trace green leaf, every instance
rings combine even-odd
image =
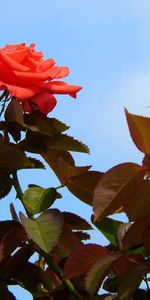
[[[87,273],[90,269],[99,259],[103,257],[108,256],[109,252],[106,248],[95,244],[85,244],[87,245],[81,244],[74,249],[68,258],[65,264],[64,272],[64,276],[68,278],[71,278],[79,276],[82,274]]]
[[[95,293],[99,287],[107,273],[108,273],[111,271],[113,263],[118,259],[119,259],[121,255],[119,254],[111,254],[113,255],[109,255],[105,256],[97,261],[91,269],[88,274],[86,278],[86,288],[90,295],[96,294]]]
[[[31,237],[36,244],[43,250],[47,253],[50,253],[54,246],[56,245],[62,231],[63,222],[63,218],[61,213],[56,209],[51,209],[41,214],[37,219],[33,220],[24,216],[21,212],[20,217],[23,225],[29,237]]]
[[[37,112],[35,112],[31,114],[24,114],[24,121],[26,125],[26,128],[31,131],[41,133],[48,136],[53,136],[57,134],[67,130],[70,127],[65,124],[54,118],[49,118],[42,114],[42,115]]]
[[[137,164],[131,163],[124,163],[114,167],[106,172],[100,179],[95,189],[94,194],[93,208],[94,210],[94,222],[98,219],[101,220],[107,216],[115,213],[124,206],[124,202],[125,203],[133,196],[137,189],[137,186],[141,184],[142,181],[145,174],[145,170]]]
[[[41,187],[29,187],[25,192],[23,196],[23,202],[26,208],[30,215],[38,214],[39,213],[45,210],[51,206],[54,202],[56,198],[56,190],[53,188],[49,188],[45,189]]]
[[[131,136],[137,148],[142,152],[147,153],[145,154],[150,154],[150,118],[141,116],[139,116],[129,113],[126,109],[125,111],[127,120]]]
[[[117,231],[120,225],[124,223],[116,220],[114,220],[112,219],[107,217],[100,221],[96,221],[95,223],[92,216],[92,221],[95,226],[99,229],[110,242],[112,244],[118,246],[118,243],[116,237]]]

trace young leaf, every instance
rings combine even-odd
[[[56,209],[50,209],[52,210],[48,210],[40,215],[37,219],[33,220],[24,216],[21,212],[20,217],[23,225],[29,237],[31,237],[36,244],[43,250],[47,253],[50,253],[53,248],[56,244],[59,238],[62,231],[63,222],[63,218],[61,213]]]
[[[93,222],[93,218],[92,216],[92,221],[95,226],[100,230],[109,241],[112,244],[118,246],[118,243],[116,237],[117,231],[120,225],[123,224],[122,222],[115,220],[112,219],[107,217],[100,221]]]
[[[113,214],[121,208],[123,207],[127,200],[131,198],[137,190],[137,186],[142,182],[145,172],[143,168],[137,164],[131,163],[124,163],[114,167],[106,172],[99,181],[95,189],[93,206],[94,212],[94,222],[98,219],[101,220],[106,216]]]
[[[108,256],[109,252],[107,249],[101,246],[94,244],[85,244],[87,245],[82,244],[82,245],[77,246],[72,252],[67,260],[65,264],[64,272],[64,276],[68,278],[71,278],[76,277],[82,274],[87,273],[94,264],[95,263],[101,258],[107,256]]]
[[[113,263],[118,259],[119,259],[121,255],[119,254],[110,254],[106,256],[103,256],[105,257],[99,259],[92,267],[88,274],[86,278],[86,288],[89,294],[91,295],[95,294],[96,291],[99,287],[103,280],[106,275],[107,274],[111,271]]]
[[[139,116],[129,113],[126,109],[125,111],[127,120],[131,136],[137,148],[142,152],[147,153],[145,154],[150,154],[150,118],[141,116]]]
[[[23,196],[23,202],[26,208],[30,215],[38,214],[39,213],[45,210],[51,206],[54,202],[56,198],[56,190],[53,188],[49,188],[45,189],[40,187],[29,187],[25,192]]]

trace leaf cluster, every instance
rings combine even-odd
[[[71,152],[89,153],[88,147],[83,143],[64,133],[70,128],[65,124],[54,118],[50,118],[34,110],[32,114],[23,113],[21,104],[16,99],[12,98],[4,113],[4,117],[0,124],[1,135],[0,140],[0,199],[4,198],[13,187],[16,192],[16,196],[23,204],[25,212],[17,215],[13,202],[10,207],[12,220],[0,221],[0,292],[3,296],[3,299],[14,300],[15,296],[9,291],[8,286],[18,284],[30,292],[34,300],[58,300],[62,299],[69,300],[77,299],[96,300],[100,299],[111,300],[149,299],[150,245],[150,118],[137,116],[125,111],[130,134],[135,145],[144,155],[141,165],[133,162],[126,162],[113,167],[104,173],[99,171],[91,171],[89,166],[76,166]],[[44,188],[31,182],[23,193],[18,179],[17,172],[22,169],[37,168],[45,169],[45,162],[53,170],[60,182],[60,186]],[[75,201],[79,200],[94,208],[90,224],[81,216],[67,211],[63,212],[55,208],[55,201],[62,197],[59,192],[64,186],[76,197]],[[99,243],[93,244],[90,237],[90,231],[96,229],[107,238],[108,243],[105,247]],[[124,212],[129,222],[121,222],[112,216]],[[30,258],[35,252],[39,255],[37,261],[31,262]],[[145,282],[147,289],[140,289],[141,282]],[[40,160],[32,158],[32,154],[39,154]],[[101,286],[105,292],[101,292]]]

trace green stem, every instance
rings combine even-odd
[[[17,172],[14,172],[13,175],[13,184],[16,191],[16,197],[22,201],[23,197],[23,193],[18,179]]]
[[[27,212],[25,205],[24,207],[23,198],[23,193],[18,179],[17,172],[15,172],[11,175],[13,176],[13,180],[12,180],[14,188],[15,188],[16,192],[16,198],[20,199],[20,201],[21,201],[24,208],[28,217],[31,217],[28,211]]]
[[[82,297],[72,283],[69,279],[64,279],[63,274],[63,272],[59,266],[53,262],[50,256],[42,250],[41,249],[37,252],[41,252],[40,253],[44,258],[46,262],[51,269],[58,277],[62,282],[64,285],[75,298],[79,300],[82,300]]]

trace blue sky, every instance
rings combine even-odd
[[[37,49],[42,51],[46,57],[53,57],[58,65],[64,65],[70,67],[70,74],[68,82],[84,86],[82,91],[78,95],[77,101],[65,96],[59,96],[57,106],[51,115],[71,125],[70,134],[88,144],[91,150],[91,155],[75,154],[74,156],[78,164],[92,164],[94,169],[104,171],[121,162],[130,161],[141,163],[142,155],[133,144],[129,135],[123,109],[125,106],[130,112],[149,115],[150,94],[150,0],[125,0],[119,1],[103,0],[54,0],[29,0],[24,1],[12,0],[6,0],[1,3],[0,32],[0,48],[7,44],[24,42],[28,44],[33,42],[37,43]],[[23,188],[27,187],[28,183],[36,183],[45,186],[57,185],[58,181],[50,171],[27,171],[19,173]],[[88,219],[90,215],[90,209],[74,198],[68,192],[64,191],[65,200],[57,204],[60,209],[76,212],[80,211]],[[0,202],[0,219],[2,220],[10,217],[6,207],[14,197],[13,191],[9,197]],[[17,287],[15,291],[18,300],[26,299],[31,300],[32,298]],[[105,242],[100,235],[93,235],[93,240],[99,243]],[[22,208],[16,202],[18,210]]]

